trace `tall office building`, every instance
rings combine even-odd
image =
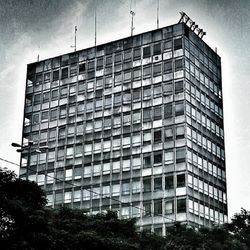
[[[26,95],[23,130],[23,144],[32,139],[33,143],[28,150],[22,153],[20,176],[35,181],[46,191],[49,206],[56,207],[62,204],[67,206],[85,209],[93,214],[109,210],[118,210],[119,216],[123,218],[138,217],[137,223],[140,229],[165,234],[165,227],[177,220],[195,226],[206,226],[227,221],[227,204],[224,150],[221,66],[221,59],[186,23],[179,23],[174,25],[104,44],[34,63],[28,65]],[[47,144],[48,148],[38,153],[35,149],[42,148]]]

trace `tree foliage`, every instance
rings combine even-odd
[[[83,210],[63,207],[59,209],[52,209],[46,208],[46,202],[45,193],[40,189],[36,183],[18,179],[13,172],[2,169],[0,169],[0,245],[1,249],[45,249],[52,250],[56,249],[111,250],[174,250],[189,250],[193,249],[202,250],[250,250],[250,212],[243,209],[233,217],[231,222],[222,226],[215,226],[212,228],[202,228],[196,231],[194,228],[176,223],[175,225],[167,228],[165,237],[158,236],[154,234],[142,233],[137,233],[134,219],[124,220],[120,220],[115,212],[110,211],[105,214],[99,214],[91,216],[86,214]]]

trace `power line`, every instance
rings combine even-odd
[[[4,159],[0,157],[0,160],[4,161],[13,165],[15,165],[19,167],[20,167],[20,164],[15,163],[8,160]]]
[[[111,197],[104,197],[106,196],[102,194],[94,191],[90,189],[84,187],[80,185],[76,185],[73,183],[72,183],[69,181],[58,178],[54,176],[52,176],[47,173],[41,173],[44,175],[58,181],[64,182],[78,188],[79,187],[83,190],[89,191],[89,192],[93,194],[97,194],[99,197],[104,198],[110,198],[110,199],[119,203],[122,205],[123,204],[128,204],[128,202],[123,202],[110,196]],[[162,215],[158,215],[158,216],[163,218],[164,219],[171,220],[169,221],[175,222],[175,220],[168,217]],[[20,165],[2,158],[0,158],[0,160],[7,162],[14,165],[20,166]],[[146,210],[140,207],[129,204],[132,205],[130,206],[136,208],[141,211],[143,212],[147,212]],[[28,167],[25,167],[29,170],[35,173],[37,173],[36,171]],[[152,212],[150,212],[150,215],[152,215]]]

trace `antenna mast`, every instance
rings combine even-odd
[[[131,0],[130,3],[130,7],[131,21],[131,36],[133,36],[133,30],[135,29],[134,24],[134,20],[135,12],[132,10],[133,6],[133,0]]]
[[[76,36],[77,30],[77,26],[75,26],[74,33],[74,47],[72,44],[70,47],[74,48],[74,53],[76,50]]]
[[[76,36],[77,30],[77,26],[75,26],[75,40],[74,51],[76,51]]]
[[[95,46],[96,48],[97,41],[96,28],[97,25],[96,20],[96,3],[95,1],[95,5],[94,16],[94,25],[95,35],[94,33],[95,39],[94,37],[95,41],[93,42],[95,42]]]
[[[131,10],[130,12],[131,16],[131,36],[133,36],[133,31],[135,28],[133,23],[135,14],[135,12]]]
[[[159,29],[159,0],[157,0],[157,29]]]

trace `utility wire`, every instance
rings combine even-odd
[[[104,197],[106,196],[102,194],[94,191],[90,189],[86,188],[85,188],[82,186],[76,185],[73,183],[72,183],[69,181],[58,178],[54,176],[52,176],[47,173],[44,173],[42,174],[48,177],[49,177],[58,181],[64,182],[73,186],[74,187],[79,187],[83,190],[89,191],[89,192],[93,194],[97,194],[99,197],[104,198],[110,198],[112,200],[117,202],[121,204],[126,204],[129,202],[123,202],[110,196],[111,197]],[[0,160],[4,161],[9,163],[20,167],[20,165],[2,158],[0,158]],[[171,220],[169,221],[175,222],[175,220],[168,217],[161,215],[157,215],[164,219]],[[143,212],[147,212],[146,210],[142,208],[137,206],[131,205],[131,207],[137,208],[139,210]],[[28,167],[25,167],[29,170],[35,173],[37,173],[36,171]],[[152,215],[151,211],[150,214],[151,215]]]

